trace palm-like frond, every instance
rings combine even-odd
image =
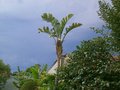
[[[47,74],[47,70],[48,66],[47,63],[45,66],[44,64],[42,71],[41,69],[41,74]]]
[[[51,37],[57,37],[57,35],[54,29],[55,28],[49,29],[49,27],[44,27],[42,28],[38,28],[40,34],[42,32],[47,34]]]
[[[73,17],[73,14],[69,14],[61,20],[60,27],[61,31],[60,29],[60,33],[61,35],[63,31],[67,22]]]
[[[76,28],[82,25],[83,24],[77,23],[73,23],[72,25],[66,28],[66,34],[75,28]]]
[[[51,21],[55,20],[55,17],[50,13],[45,13],[42,15],[42,19],[48,22],[53,22]]]
[[[59,32],[60,32],[59,28],[60,24],[58,20],[50,13],[45,13],[42,15],[42,19],[52,24],[52,25],[54,29],[53,29],[55,34],[58,36],[59,36]]]
[[[82,25],[81,23],[72,23],[72,25],[68,27],[66,27],[66,32],[64,34],[62,41],[63,42],[66,36],[69,32],[75,28],[76,28]]]
[[[42,32],[49,34],[51,34],[51,32],[49,28],[50,27],[45,27],[37,29],[39,30],[39,33]]]
[[[67,33],[71,31],[71,30],[80,26],[82,25],[79,23],[74,23],[70,26],[66,28],[65,27],[67,23],[73,16],[73,14],[68,14],[66,17],[62,18],[63,19],[59,22],[51,13],[44,13],[42,16],[42,18],[43,20],[48,22],[51,23],[51,24],[53,28],[52,29],[48,29],[50,28],[48,27],[39,28],[39,34],[40,32],[47,33],[51,38],[52,36],[55,40],[60,39],[62,40],[63,43],[65,36],[66,38]],[[63,33],[64,30],[66,30],[64,34]]]
[[[30,70],[34,79],[38,79],[39,77],[40,70],[40,66],[37,64],[34,65],[34,66],[30,68]]]
[[[60,22],[50,13],[45,13],[42,15],[42,19],[52,24],[52,26],[54,26],[58,23]]]

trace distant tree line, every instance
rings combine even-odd
[[[4,64],[3,60],[0,60],[0,88],[2,88],[6,82],[7,80],[10,76],[10,70],[11,72],[10,67],[11,66]]]

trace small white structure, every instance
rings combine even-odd
[[[48,69],[48,74],[56,74],[56,71],[58,66],[58,62],[57,59],[49,70]],[[70,58],[68,56],[64,55],[62,56],[61,65],[66,65],[68,60],[70,60]]]
[[[48,74],[56,74],[56,70],[58,66],[58,64],[57,59],[49,70],[48,69]]]

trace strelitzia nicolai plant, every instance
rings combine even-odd
[[[59,73],[59,71],[58,71],[61,66],[61,61],[63,53],[63,43],[65,39],[65,38],[69,32],[73,30],[73,29],[78,27],[82,25],[81,23],[71,23],[73,24],[68,27],[66,27],[67,22],[73,17],[73,14],[69,14],[65,17],[61,19],[63,20],[60,21],[54,17],[51,13],[45,13],[42,15],[42,19],[47,22],[50,23],[51,23],[52,27],[51,29],[47,26],[45,26],[42,28],[37,29],[39,30],[39,33],[42,32],[47,34],[55,40],[56,49],[57,61],[58,66],[57,70],[57,74],[55,82],[56,85],[55,90],[57,90],[58,86],[57,88],[59,79],[58,77]]]
[[[39,30],[39,33],[42,32],[47,34],[55,40],[56,50],[57,59],[58,65],[58,69],[61,65],[61,57],[63,53],[63,43],[67,34],[75,28],[76,28],[82,25],[81,23],[71,23],[73,24],[68,27],[66,27],[67,22],[73,17],[73,14],[69,14],[65,17],[61,19],[63,20],[59,21],[51,14],[49,13],[45,13],[42,15],[42,19],[47,22],[50,23],[51,23],[52,27],[51,29],[47,26],[45,26],[42,28],[37,29]]]

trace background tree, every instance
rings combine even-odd
[[[79,27],[80,26],[82,25],[79,23],[72,23],[72,25],[68,27],[65,27],[67,23],[69,20],[70,19],[73,17],[73,14],[69,14],[65,17],[59,22],[52,14],[48,13],[44,13],[42,16],[42,18],[43,20],[48,22],[51,23],[52,27],[52,29],[51,29],[48,27],[39,28],[39,32],[47,33],[47,34],[55,40],[56,48],[56,52],[58,64],[58,69],[61,65],[61,57],[63,53],[63,43],[65,38],[67,34],[75,28]]]
[[[98,13],[100,17],[105,23],[105,27],[103,31],[107,33],[107,35],[112,43],[112,48],[114,48],[118,50],[116,51],[120,51],[120,0],[111,0],[111,3],[107,2],[103,1],[105,0],[100,0],[102,1],[99,1],[99,6],[100,10],[99,8],[99,13]],[[109,35],[108,33],[109,31]]]

